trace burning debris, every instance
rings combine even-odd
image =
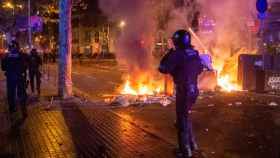
[[[114,96],[107,97],[109,96],[107,96],[104,101],[109,105],[127,107],[131,105],[141,105],[139,106],[154,104],[159,104],[165,107],[171,104],[174,100],[174,99],[175,98],[164,95],[118,95]]]

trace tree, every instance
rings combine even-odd
[[[72,12],[71,14],[72,6],[72,0],[60,0],[59,3],[59,67],[58,90],[59,96],[63,98],[71,97],[72,95],[72,78],[71,74],[72,64],[71,54],[72,44],[72,35],[71,20]]]

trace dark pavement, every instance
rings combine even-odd
[[[36,158],[59,157],[106,157],[110,158],[119,157],[129,158],[136,157],[173,157],[172,151],[174,146],[152,134],[151,134],[123,119],[117,115],[105,109],[83,110],[79,109],[79,101],[75,99],[71,99],[58,103],[55,103],[60,105],[52,105],[51,110],[46,110],[46,106],[47,102],[42,101],[29,107],[29,117],[20,126],[9,128],[11,125],[9,119],[1,119],[1,134],[5,140],[0,142],[1,152],[0,156],[9,155],[12,157]],[[1,116],[5,116],[7,113],[2,111]]]
[[[7,114],[4,95],[0,96],[0,157],[48,158],[73,157],[106,157],[111,158],[120,157],[129,158],[140,157],[151,158],[155,157],[170,158],[174,157],[173,150],[176,146],[176,130],[174,126],[175,114],[175,109],[174,105],[163,107],[159,105],[155,105],[122,107],[112,107],[96,104],[95,100],[100,98],[101,94],[112,94],[122,79],[119,77],[123,73],[117,69],[116,65],[105,63],[99,63],[97,64],[87,64],[80,66],[75,65],[73,76],[75,89],[86,96],[89,101],[77,98],[73,98],[62,102],[55,99],[52,101],[51,96],[55,96],[56,90],[53,81],[56,78],[52,75],[50,80],[44,80],[43,96],[38,102],[33,95],[30,100],[30,106],[28,107],[29,117],[16,128],[10,128],[11,123]],[[204,93],[200,98],[192,113],[195,133],[199,144],[205,156],[211,158],[279,158],[280,148],[280,101],[278,96],[258,95],[251,93]],[[0,89],[1,94],[4,94],[3,76],[1,76]],[[46,107],[51,104],[51,108],[46,110]],[[53,84],[46,84],[46,82],[52,82]],[[277,105],[270,104],[277,103]]]

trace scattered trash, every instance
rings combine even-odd
[[[115,104],[113,103],[117,103],[122,106],[125,107],[129,106],[134,99],[133,100],[132,96],[119,96],[115,98],[115,100],[111,103]]]
[[[235,105],[238,106],[242,105],[242,102],[236,102]]]
[[[172,103],[169,99],[165,98],[161,100],[160,99],[160,104],[165,107],[171,104]]]
[[[273,106],[274,107],[279,105],[275,102],[271,102],[270,101],[269,106]]]
[[[212,150],[211,154],[215,154],[214,150],[213,152]]]
[[[233,104],[232,103],[228,103],[228,106],[233,106]]]
[[[156,96],[142,95],[144,96],[128,95],[121,95],[117,96],[106,97],[103,101],[107,104],[113,105],[126,107],[130,105],[137,105],[154,104],[160,104],[165,107],[171,104],[174,100],[174,98],[172,97],[162,95]]]
[[[210,129],[206,128],[205,131],[208,132],[209,130]]]
[[[214,107],[216,105],[212,104],[209,104],[208,107]]]
[[[106,103],[111,103],[112,102],[112,98],[105,98],[104,101]]]

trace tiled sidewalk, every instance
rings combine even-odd
[[[36,103],[29,107],[29,117],[21,124],[16,127],[10,128],[11,125],[6,110],[2,110],[0,115],[1,135],[2,140],[0,143],[0,157],[31,158],[47,158],[51,157],[55,158],[66,157],[81,157],[90,158],[94,157],[115,158],[119,157],[123,158],[148,157],[150,158],[155,157],[168,157],[166,158],[174,157],[172,151],[174,146],[155,136],[146,132],[108,110],[102,109],[81,110],[78,106],[77,99],[73,99],[63,102],[55,101],[53,106],[49,111],[44,108],[51,102],[45,101],[41,101]],[[20,116],[18,116],[16,120],[20,121]],[[3,104],[1,104],[1,108],[4,109]]]
[[[172,157],[172,150],[173,146],[148,133],[138,128],[114,114],[105,110],[92,110],[90,119],[87,119],[73,101],[62,103],[61,107],[55,107],[51,110],[45,110],[42,105],[29,108],[29,116],[20,127],[11,129],[2,136],[6,138],[6,141],[1,141],[1,146],[4,150],[1,154],[11,155],[13,157],[35,158],[60,157],[123,157],[131,158],[138,157]],[[7,119],[1,119],[1,125],[5,124],[9,124]]]

